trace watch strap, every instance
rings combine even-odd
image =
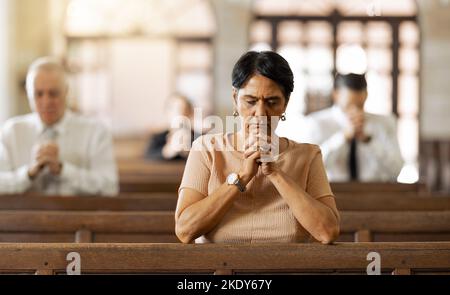
[[[240,179],[238,177],[238,179],[235,183],[235,184],[238,188],[240,192],[245,192],[245,188],[246,189],[244,185],[242,183]]]

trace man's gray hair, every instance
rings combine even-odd
[[[26,90],[29,100],[34,100],[34,81],[38,72],[42,70],[49,71],[56,71],[60,73],[64,83],[65,87],[68,87],[68,81],[65,70],[62,64],[56,58],[50,57],[41,57],[34,61],[29,67],[26,78]],[[35,102],[29,101],[33,104]]]

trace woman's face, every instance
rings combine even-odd
[[[266,117],[268,124],[268,132],[272,130],[271,122],[275,123],[270,119],[275,116],[280,117],[285,111],[287,102],[280,87],[276,82],[262,75],[257,74],[252,76],[242,88],[233,90],[234,105],[244,123],[244,127],[248,132],[248,122],[251,117]],[[274,118],[276,122],[277,123],[278,119]],[[274,130],[277,126],[273,126]]]

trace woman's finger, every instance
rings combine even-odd
[[[253,135],[248,137],[245,143],[245,150],[255,145],[256,146],[258,140],[257,136],[253,136]]]
[[[253,148],[249,148],[245,150],[244,153],[244,158],[246,158],[246,159],[250,157],[253,153],[257,152],[257,149]]]
[[[272,146],[270,140],[269,138],[269,140],[266,138],[255,137],[250,139],[249,140],[245,146],[245,150],[249,150],[254,151],[258,150],[264,153],[268,153],[272,150]]]
[[[244,158],[247,159],[256,159],[260,157],[261,157],[261,152],[258,150],[249,149],[244,152]]]
[[[255,160],[255,161],[260,158],[261,158],[261,152],[259,151],[257,151],[253,153],[248,157],[248,159]]]

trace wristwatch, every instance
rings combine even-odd
[[[226,180],[228,185],[236,185],[241,193],[245,191],[245,187],[242,183],[237,173],[232,173],[228,175]]]

